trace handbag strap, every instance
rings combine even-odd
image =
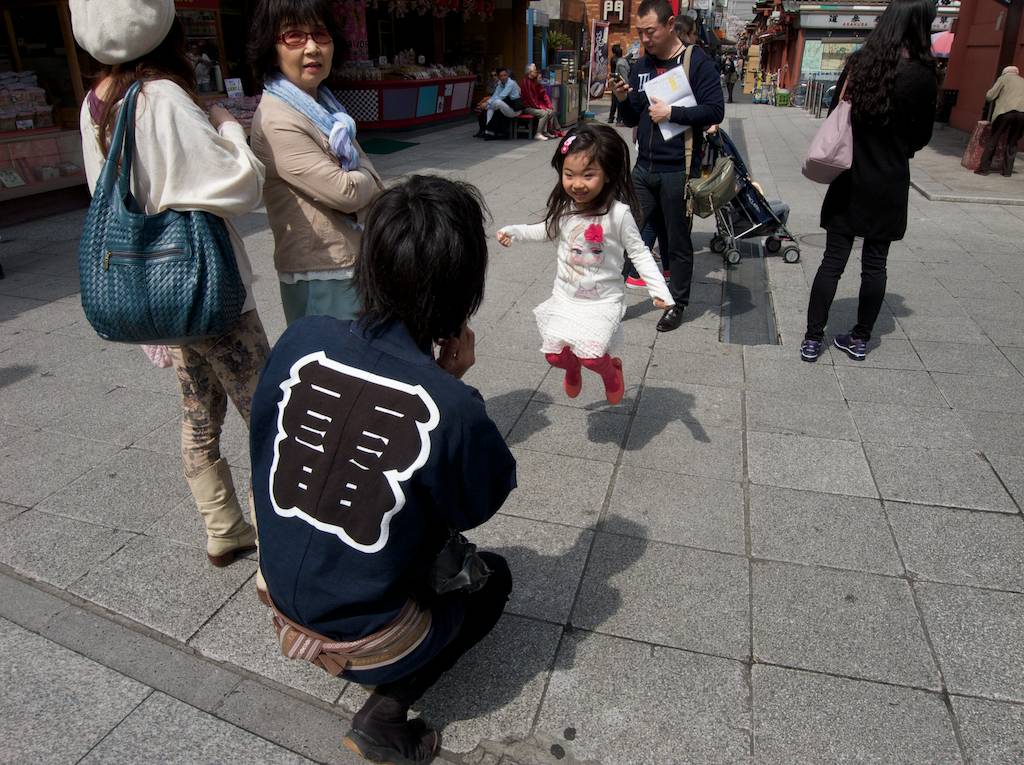
[[[114,155],[114,147],[119,146],[120,162],[120,170],[118,180],[118,198],[123,200],[130,193],[131,173],[135,142],[135,116],[137,99],[141,89],[141,83],[137,81],[131,85],[126,94],[119,113],[108,159]],[[123,137],[121,142],[118,146],[117,141],[119,129]]]

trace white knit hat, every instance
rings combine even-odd
[[[174,0],[69,0],[74,36],[80,46],[101,64],[116,65],[137,59],[158,47],[170,31],[175,15]]]

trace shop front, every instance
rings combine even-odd
[[[518,72],[525,66],[528,46],[527,19],[528,0],[376,0],[339,0],[336,4],[346,30],[346,61],[337,67],[329,85],[361,128],[405,128],[466,116],[488,85],[490,71],[499,66],[507,66]]]
[[[82,102],[99,65],[77,47],[73,37],[68,0],[6,0],[0,4],[2,28],[0,32],[0,202],[84,184],[79,116]],[[225,99],[225,79],[243,73],[248,29],[244,13],[245,0],[177,0],[176,6],[187,36],[187,52],[196,70],[200,99],[207,102]]]

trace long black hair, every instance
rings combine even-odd
[[[936,65],[931,53],[931,27],[936,15],[935,0],[893,0],[878,20],[876,27],[867,38],[863,47],[851,56],[848,65],[846,92],[851,103],[854,118],[868,122],[886,123],[893,109],[892,101],[898,64],[903,56],[922,63],[934,71]]]
[[[360,253],[355,265],[354,281],[363,304],[363,320],[373,332],[392,320],[401,320],[420,349],[428,350],[433,342],[458,336],[464,323],[477,311],[483,298],[488,254],[484,223],[487,213],[481,194],[473,185],[433,176],[413,176],[377,196],[368,213]]]
[[[630,206],[637,221],[641,225],[639,204],[631,177],[629,150],[625,140],[612,128],[598,123],[586,123],[568,133],[560,142],[551,162],[558,175],[558,180],[547,201],[547,211],[545,217],[546,231],[549,239],[557,240],[562,219],[569,214],[573,200],[565,190],[562,181],[563,166],[568,155],[583,154],[599,165],[606,176],[607,182],[587,213],[595,215],[606,214],[616,199]]]

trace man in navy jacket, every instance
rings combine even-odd
[[[724,101],[719,74],[712,59],[698,48],[692,49],[688,80],[698,105],[692,107],[672,106],[647,97],[643,89],[648,80],[682,64],[686,47],[674,33],[674,16],[668,0],[643,0],[638,9],[638,33],[646,51],[633,69],[629,83],[613,82],[613,96],[619,100],[619,113],[625,125],[638,126],[639,154],[632,174],[645,219],[660,208],[664,216],[668,237],[668,253],[662,253],[663,263],[670,269],[669,288],[676,304],[667,310],[656,327],[662,332],[677,329],[682,322],[684,308],[688,304],[693,268],[693,249],[685,207],[685,186],[687,178],[699,175],[704,130],[724,119]],[[692,129],[665,141],[658,124],[667,120]],[[685,167],[685,141],[689,136],[694,143],[691,167]]]

